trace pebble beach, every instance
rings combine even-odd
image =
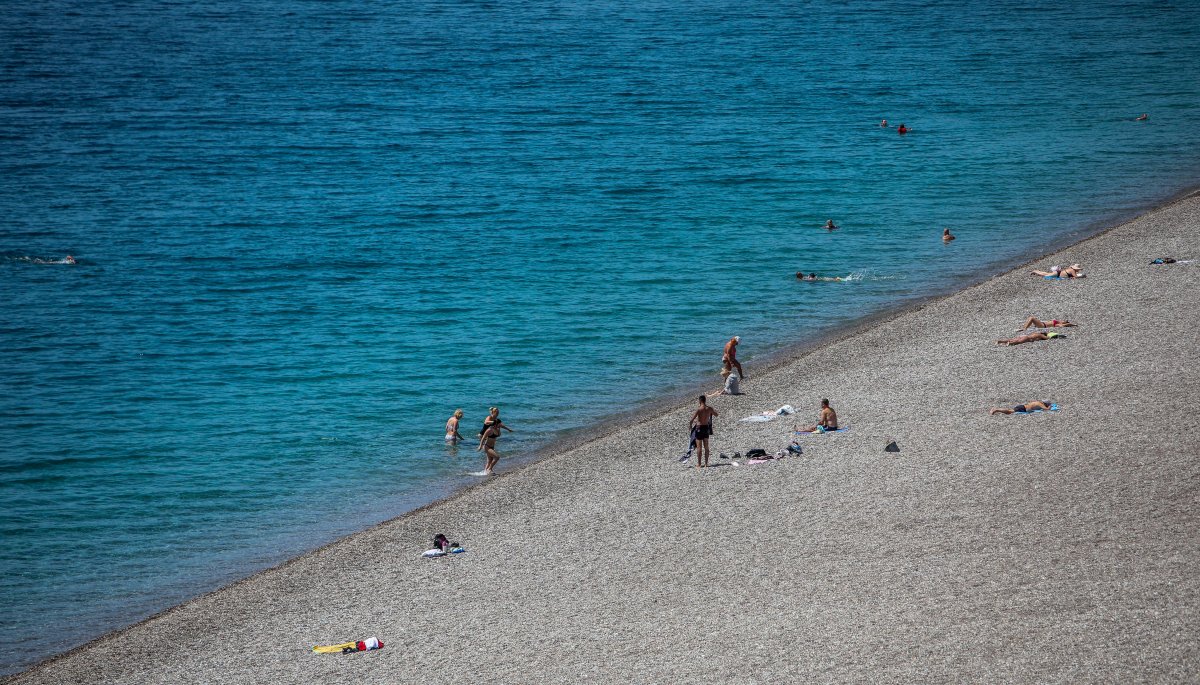
[[[748,364],[742,395],[711,398],[718,412],[711,469],[681,463],[692,397],[517,470],[506,471],[464,492],[349,537],[80,647],[11,678],[10,683],[673,682],[1189,682],[1200,676],[1200,598],[1198,525],[1200,346],[1193,319],[1200,302],[1200,263],[1148,266],[1155,256],[1200,256],[1200,193],[1193,193],[1127,223],[948,296],[897,313],[763,370]],[[1009,347],[997,346],[1030,315],[1076,321],[1063,338]],[[829,398],[847,432],[792,436],[793,423],[814,423],[820,398]],[[359,654],[312,655],[310,647],[378,636],[386,648]],[[795,436],[804,453],[757,465],[716,455],[785,448]],[[1051,282],[1029,275],[1030,268],[1082,263],[1087,279]],[[1037,399],[1057,402],[1058,412],[990,417],[987,410]],[[435,560],[420,557],[439,531],[464,544],[467,553]],[[758,424],[738,420],[784,405],[799,412]]]

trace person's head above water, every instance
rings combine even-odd
[[[826,223],[826,227],[833,227],[834,223],[832,219],[828,219]]]

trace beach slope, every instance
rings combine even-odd
[[[653,416],[166,612],[15,676],[15,683],[666,682],[1186,682],[1200,678],[1199,420],[1193,407],[1200,398],[1200,263],[1148,266],[1154,256],[1200,257],[1200,196],[1192,195],[1039,261],[1037,265],[1083,263],[1087,279],[1044,281],[1022,267],[825,345],[744,383],[745,395],[712,399],[720,414],[712,447],[729,455],[759,446],[773,453],[791,441],[791,417],[753,424],[736,420],[790,403],[812,424],[820,397],[830,398],[848,432],[799,438],[805,454],[759,465],[740,464],[700,470],[679,463],[692,404]],[[1030,315],[1079,322],[1064,338],[1005,348],[994,345]],[[348,655],[312,655],[309,648],[373,635],[387,643],[384,650]],[[468,553],[432,561],[419,557],[437,531],[464,542]],[[1053,399],[1059,412],[989,417],[988,408]],[[883,451],[895,439],[901,452]]]

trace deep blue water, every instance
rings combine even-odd
[[[1008,2],[739,2],[395,3],[334,1],[47,2],[0,5],[0,512],[0,673],[16,668],[447,492],[482,465],[473,449],[442,446],[442,423],[459,406],[469,436],[492,404],[518,432],[502,441],[506,457],[519,459],[564,430],[717,377],[721,344],[737,333],[753,379],[754,357],[1001,265],[1096,223],[1127,215],[1200,179],[1200,7],[1196,3],[1104,2],[1055,9]],[[798,270],[857,277],[847,283],[796,283]],[[878,126],[882,118],[914,128],[906,137]],[[938,239],[944,226],[960,236],[948,247]],[[831,234],[817,228],[829,217],[843,227]],[[43,264],[70,253],[78,265]]]

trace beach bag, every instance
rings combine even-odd
[[[758,458],[765,457],[768,453],[763,449],[756,448],[749,450],[746,454],[746,458]]]

